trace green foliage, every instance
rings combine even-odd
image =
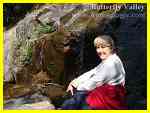
[[[44,34],[51,33],[55,31],[56,30],[53,26],[52,24],[54,23],[47,23],[45,24],[37,24],[33,32],[32,33],[31,39],[37,39],[43,35]]]
[[[30,64],[32,61],[32,47],[31,46],[27,48],[27,52],[25,60],[25,64]]]
[[[37,29],[38,33],[41,34],[54,32],[55,30],[53,26],[46,24],[42,24],[44,25],[40,25]]]
[[[22,53],[22,55],[20,57],[21,62],[23,62],[23,64],[31,64],[32,60],[32,52],[33,48],[31,44],[30,45],[28,41],[27,45],[23,46],[20,50]]]

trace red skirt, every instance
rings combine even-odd
[[[90,91],[86,99],[87,104],[93,109],[113,110],[122,109],[127,109],[126,100],[126,93],[125,89],[123,85],[110,85],[107,84],[103,85],[94,89],[95,90]]]

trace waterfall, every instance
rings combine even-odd
[[[15,78],[17,77],[12,77],[14,76],[10,74],[10,67],[11,69],[10,64],[10,58],[11,60],[10,56],[11,57],[10,53],[11,55],[10,51],[11,53],[11,45],[12,41],[11,43],[12,39],[10,39],[14,37],[11,37],[12,35],[15,31],[15,27],[11,29],[4,32],[4,81],[10,81],[14,78]]]

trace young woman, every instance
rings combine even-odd
[[[96,51],[99,57],[102,61],[98,66],[76,78],[72,81],[70,83],[67,89],[67,92],[71,91],[72,97],[72,98],[68,100],[65,101],[62,106],[62,109],[126,109],[125,98],[125,86],[124,88],[125,82],[125,71],[122,63],[120,59],[115,52],[115,48],[113,39],[110,36],[104,35],[95,38],[94,43],[95,48],[96,46]],[[86,108],[83,106],[87,105],[87,107]]]

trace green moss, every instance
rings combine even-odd
[[[56,30],[53,25],[53,23],[45,23],[41,24],[37,24],[34,29],[32,33],[31,39],[37,39],[37,38],[42,36],[43,34],[52,33],[56,31]]]
[[[32,61],[32,47],[28,47],[27,50],[27,54],[25,59],[25,63],[28,64],[30,64]]]
[[[40,25],[37,29],[37,30],[39,34],[50,33],[55,31],[54,27],[50,25],[44,24],[45,25]]]
[[[21,46],[20,50],[19,50],[21,54],[20,55],[19,61],[20,60],[19,62],[22,62],[25,66],[27,64],[31,64],[32,60],[32,54],[33,48],[30,42],[28,41],[27,40],[27,44],[23,46]]]
[[[48,65],[47,68],[49,72],[53,72],[58,70],[55,69],[57,68],[55,64],[52,63]]]

